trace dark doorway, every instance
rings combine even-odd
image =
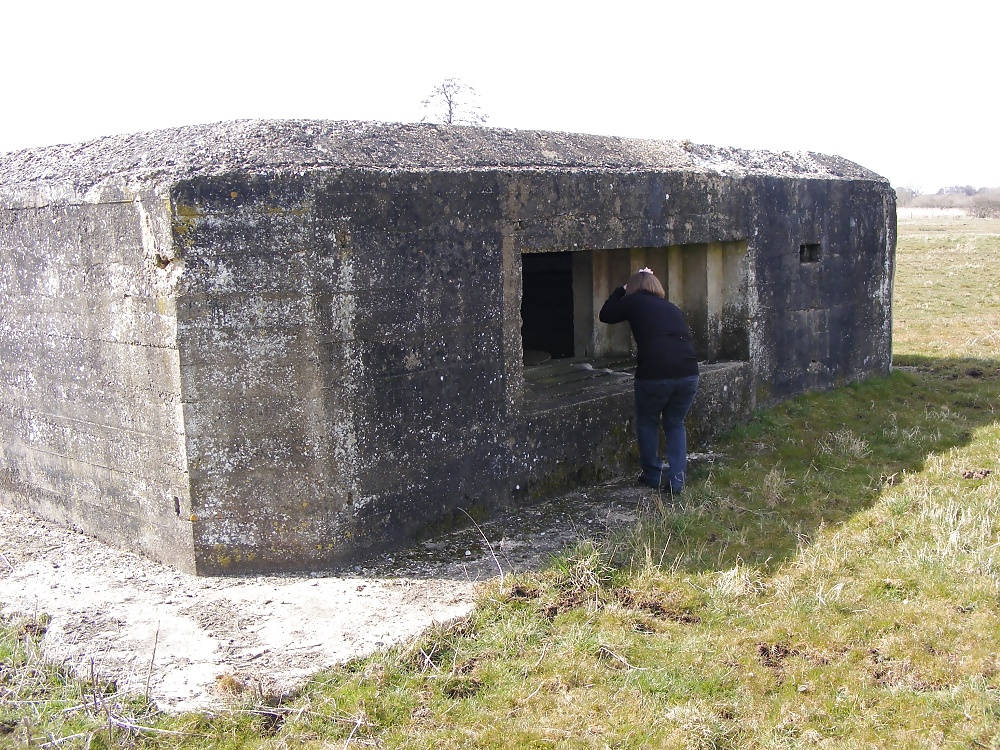
[[[571,252],[522,253],[522,291],[521,314],[522,322],[521,335],[526,364],[538,363],[548,358],[564,358],[574,356],[573,264]]]

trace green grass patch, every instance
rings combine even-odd
[[[937,224],[901,224],[896,282],[896,365],[891,376],[791,400],[727,435],[713,447],[724,459],[694,471],[682,497],[656,501],[635,529],[607,544],[589,543],[567,551],[544,572],[507,577],[485,588],[474,614],[455,627],[434,629],[415,641],[318,675],[294,698],[276,706],[234,681],[227,711],[167,718],[136,698],[125,700],[111,685],[77,680],[39,660],[37,640],[44,623],[11,621],[0,624],[0,747],[446,748],[1000,748],[1000,477],[1000,369],[995,336],[1000,324],[997,290],[1000,249],[995,222]]]
[[[0,618],[0,747],[26,748],[45,747],[83,747],[96,749],[131,746],[142,731],[160,731],[145,726],[149,721],[158,722],[162,719],[153,705],[140,695],[119,692],[113,682],[105,680],[92,671],[88,678],[82,678],[68,670],[43,658],[39,644],[48,624],[48,617]]]

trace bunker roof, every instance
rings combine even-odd
[[[28,193],[45,194],[50,201],[97,200],[110,188],[113,192],[166,185],[183,179],[239,173],[297,173],[328,169],[363,169],[397,171],[462,170],[526,170],[675,171],[738,176],[760,175],[795,178],[886,181],[880,176],[844,158],[812,152],[776,152],[700,145],[684,141],[655,140],[556,132],[445,125],[313,120],[241,120],[98,138],[84,143],[27,149],[0,155],[0,199],[7,205],[21,203]]]

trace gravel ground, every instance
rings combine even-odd
[[[293,690],[311,675],[327,667],[414,638],[434,623],[447,623],[470,613],[480,583],[504,572],[534,570],[575,539],[599,537],[633,523],[638,509],[652,495],[623,480],[567,495],[472,528],[464,529],[345,571],[293,576],[195,577],[37,519],[0,502],[0,612],[9,615],[46,613],[52,618],[42,644],[47,658],[116,681],[120,689],[147,692],[160,708],[169,711],[206,710],[221,704],[225,697],[216,688],[217,677],[228,674],[269,694]]]

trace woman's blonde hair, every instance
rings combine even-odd
[[[651,293],[661,298],[665,298],[666,294],[662,285],[651,271],[641,270],[634,273],[629,279],[626,286],[626,294],[631,294],[642,291]]]

